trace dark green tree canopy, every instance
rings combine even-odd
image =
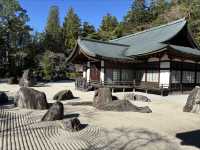
[[[76,13],[75,13],[74,9],[70,7],[66,16],[64,19],[63,28],[64,45],[66,49],[73,49],[75,47],[76,41],[80,33],[81,29],[81,24],[80,19]]]
[[[102,22],[100,26],[100,30],[102,31],[111,32],[117,27],[118,23],[117,19],[114,15],[113,17],[109,12],[106,16],[103,16]]]
[[[58,35],[59,33],[61,28],[60,25],[59,12],[59,8],[56,6],[51,6],[49,13],[48,19],[45,31],[47,31],[45,32],[53,35],[51,36],[60,36]]]
[[[119,24],[119,23],[116,17],[111,15],[112,14],[108,13],[104,16],[103,17],[101,24],[99,28],[98,34],[102,40],[109,40],[114,38],[118,36],[115,35],[116,32],[115,31]]]
[[[20,5],[18,1],[14,0],[0,0],[0,36],[1,36],[0,40],[1,42],[0,49],[2,49],[1,54],[1,59],[7,60],[8,61],[3,63],[8,64],[10,64],[3,67],[7,69],[8,69],[10,74],[15,74],[19,69],[23,68],[23,64],[24,58],[27,54],[25,54],[31,39],[30,31],[32,30],[26,23],[29,19],[27,13],[26,15],[26,10],[23,9]]]
[[[81,34],[82,37],[86,37],[90,36],[90,35],[95,33],[96,32],[95,27],[87,22],[83,22]]]
[[[55,52],[63,52],[64,50],[63,46],[63,42],[61,30],[60,24],[59,13],[59,8],[56,6],[51,6],[49,13],[49,14],[46,27],[45,30],[45,39],[44,41],[45,49],[48,50]]]

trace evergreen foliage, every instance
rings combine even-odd
[[[76,13],[75,13],[74,9],[70,7],[66,16],[64,19],[63,28],[63,33],[64,43],[65,49],[71,50],[72,49],[75,47],[76,41],[80,33],[81,29],[81,24],[80,19]],[[68,54],[71,52],[69,51],[66,53]]]
[[[102,40],[108,40],[118,37],[114,34],[118,33],[116,31],[119,25],[119,23],[116,17],[111,15],[109,12],[108,14],[107,14],[104,16],[103,17],[98,33]]]
[[[82,37],[89,37],[96,32],[95,28],[92,24],[91,26],[88,22],[83,22],[81,34]]]
[[[24,61],[21,60],[22,57],[18,57],[18,55],[24,53],[28,47],[29,46],[31,37],[30,33],[31,29],[26,23],[29,19],[27,13],[26,15],[26,10],[24,10],[16,0],[0,0],[0,42],[1,56],[0,58],[2,62],[3,68],[5,69],[4,72],[6,72],[10,75],[15,75],[20,70],[24,68]]]
[[[62,39],[60,23],[59,14],[59,8],[56,6],[51,6],[46,27],[45,32],[45,39],[44,41],[45,49],[48,50],[55,52],[63,52]]]
[[[42,61],[42,66],[44,75],[46,80],[51,80],[51,79],[53,75],[53,70],[54,72],[53,68],[53,64],[52,64],[49,56],[50,52],[48,51],[47,50],[43,56]]]
[[[59,12],[59,8],[53,5],[50,9],[49,14],[44,32],[40,33],[35,32],[31,34],[32,29],[26,24],[29,18],[25,10],[22,8],[17,0],[0,0],[0,64],[3,65],[4,70],[0,72],[0,77],[2,72],[12,75],[20,74],[23,69],[38,67],[38,62],[35,61],[38,55],[43,55],[42,59],[44,72],[47,78],[52,74],[53,70],[47,54],[50,51],[56,53],[65,53],[65,55],[69,55],[71,50],[75,47],[78,36],[80,36],[100,40],[109,40],[140,31],[156,26],[179,19],[184,17],[188,20],[191,32],[199,45],[200,43],[200,0],[172,0],[171,2],[164,0],[154,0],[148,5],[142,0],[133,0],[132,4],[120,23],[117,18],[109,13],[103,16],[100,26],[96,30],[93,25],[87,22],[82,23],[79,17],[73,8],[69,8],[64,20],[63,26],[60,25]]]

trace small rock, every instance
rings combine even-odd
[[[61,128],[68,131],[80,131],[82,128],[82,126],[79,119],[77,118],[71,118],[73,119],[62,120],[60,123]]]
[[[8,103],[8,97],[6,93],[2,92],[0,92],[0,105],[3,104]]]
[[[42,121],[50,121],[59,120],[63,119],[64,115],[64,107],[62,103],[61,102],[57,102],[53,104],[49,109],[44,116],[43,115]]]
[[[43,92],[38,91],[31,88],[23,87],[21,87],[17,93],[15,98],[15,102],[18,107],[30,109],[48,109],[48,104],[47,102],[45,93]]]
[[[18,77],[10,77],[8,80],[8,84],[18,84],[19,82],[17,78]]]
[[[53,98],[53,99],[58,101],[67,100],[73,99],[74,97],[71,91],[69,90],[65,90],[61,91],[56,94],[55,95]]]
[[[112,96],[112,101],[117,100],[118,100],[118,97],[113,95]]]
[[[151,102],[151,100],[147,97],[145,96],[132,93],[129,93],[125,95],[124,99],[127,100],[141,101],[144,102]]]

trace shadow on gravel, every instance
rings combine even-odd
[[[182,140],[181,144],[184,145],[194,146],[198,148],[200,148],[200,130],[196,130],[194,131],[186,132],[182,133],[178,133],[177,132],[176,137]]]
[[[93,106],[93,102],[89,101],[85,101],[83,102],[68,102],[67,105],[78,106]]]
[[[119,128],[115,128],[114,130],[108,131],[104,131],[104,135],[102,138],[103,141],[102,146],[98,147],[100,149],[104,149],[123,150],[180,150],[178,143],[173,142],[173,140],[169,138],[158,133],[153,132],[146,129],[137,129]],[[91,148],[93,148],[92,146],[96,146],[91,144]]]
[[[63,119],[76,118],[80,116],[80,114],[79,113],[76,113],[72,114],[68,114],[64,115]]]

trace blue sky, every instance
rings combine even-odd
[[[20,3],[23,8],[26,9],[28,14],[30,18],[30,20],[28,23],[35,31],[39,31],[40,32],[44,30],[46,24],[50,6],[55,5],[59,6],[60,13],[60,17],[61,23],[62,23],[69,7],[73,7],[80,18],[82,22],[87,21],[92,24],[97,28],[101,22],[102,18],[102,16],[109,12],[110,13],[118,18],[118,20],[122,20],[124,16],[130,7],[132,2],[132,0],[19,0]]]

